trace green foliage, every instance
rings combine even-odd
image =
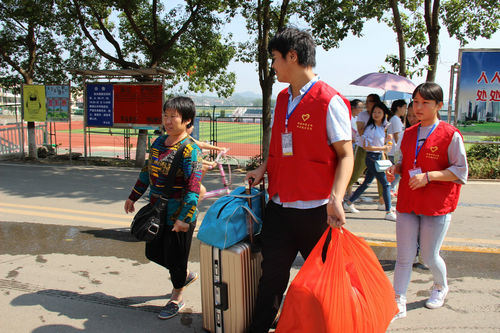
[[[312,33],[318,42],[327,50],[331,48],[335,48],[339,46],[339,41],[343,40],[350,33],[356,36],[361,36],[361,32],[366,21],[372,18],[381,19],[383,12],[387,7],[386,1],[366,0],[362,1],[342,0],[307,0],[299,2],[298,11],[300,16],[308,22],[313,28]]]
[[[466,45],[470,40],[474,40],[478,37],[490,38],[500,27],[500,8],[498,0],[445,0],[440,2],[439,15],[439,20],[447,29],[449,35],[457,38],[462,46]],[[425,23],[423,0],[403,0],[394,2],[400,7],[401,12],[400,16],[406,48],[412,51],[413,55],[405,59],[407,67],[407,74],[410,78],[415,75],[422,76],[424,71],[435,72],[436,64],[420,65],[421,61],[429,55],[428,51],[431,46],[429,42],[433,33],[437,39],[434,43],[438,43],[438,36],[436,31],[429,31]],[[389,54],[386,59],[391,68],[387,69],[383,67],[383,71],[398,72],[400,60],[398,55]],[[389,11],[384,20],[391,28],[395,29],[393,13]],[[439,32],[439,22],[437,27]]]
[[[56,84],[66,83],[71,77],[66,69],[79,67],[83,64],[96,63],[96,54],[82,43],[79,35],[75,35],[74,25],[64,24],[67,13],[64,8],[59,5],[61,1],[49,0],[28,1],[14,0],[4,0],[0,6],[0,84],[6,87],[19,87],[21,83]]]
[[[469,170],[469,177],[477,179],[500,179],[500,144],[474,144],[468,149],[467,154]],[[488,137],[483,139],[483,141],[500,141],[500,137]]]
[[[257,155],[250,158],[245,167],[246,171],[250,171],[255,169],[261,165],[262,163],[262,159],[261,155]]]
[[[470,159],[468,160],[469,172],[469,177],[473,179],[500,179],[500,161],[496,160],[482,159],[480,160]]]
[[[460,42],[461,47],[465,45],[471,40],[475,40],[478,36],[489,38],[500,28],[500,6],[498,0],[449,0],[442,3],[442,19],[448,30],[450,36],[455,36]]]
[[[495,160],[500,161],[500,144],[473,144],[467,152],[468,159],[474,159],[479,160],[484,159]],[[482,140],[485,141],[500,141],[500,137],[488,137]]]
[[[230,8],[227,1],[213,0],[183,1],[176,5],[159,1],[139,0],[104,0],[73,0],[70,4],[73,25],[78,26],[81,31],[79,35],[85,35],[86,40],[92,42],[99,53],[106,61],[107,66],[117,68],[130,68],[161,67],[173,70],[175,74],[166,81],[167,88],[176,87],[177,91],[189,91],[198,92],[211,91],[225,97],[232,94],[235,82],[235,74],[227,71],[228,64],[235,53],[235,48],[230,41],[223,38],[221,34],[222,24],[228,20],[224,11]],[[108,48],[99,48],[104,41],[108,43]]]

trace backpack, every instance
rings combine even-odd
[[[265,201],[262,196],[265,196],[265,192],[252,187],[250,194],[246,194],[246,188],[242,186],[235,189],[231,193],[220,198],[209,208],[203,220],[198,232],[197,237],[200,241],[220,249],[225,249],[239,242],[247,237],[260,232],[262,225],[262,216]],[[247,219],[251,221],[251,225],[247,225]],[[248,202],[251,199],[251,207]],[[254,231],[249,233],[250,230]]]

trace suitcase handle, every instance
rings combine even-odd
[[[216,295],[217,293],[219,297],[217,297],[219,301],[215,301],[215,308],[224,311],[228,309],[229,308],[228,303],[228,287],[227,283],[223,282],[215,282],[214,284]]]

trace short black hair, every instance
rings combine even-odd
[[[312,66],[310,67],[315,67],[316,63],[316,54],[315,50],[316,46],[312,37],[308,32],[300,30],[296,28],[288,27],[281,30],[271,39],[268,45],[268,52],[277,51],[281,53],[282,57],[286,56],[288,52],[294,50],[297,54],[299,64],[305,67]]]
[[[443,91],[440,85],[437,84],[433,82],[426,82],[417,86],[414,91],[412,97],[415,98],[415,97],[418,92],[424,99],[429,100],[433,100],[437,103],[443,102]]]
[[[392,102],[391,106],[389,119],[393,117],[396,113],[398,108],[407,104],[407,102],[403,99],[399,99]]]
[[[179,96],[168,99],[165,103],[163,107],[163,113],[167,110],[176,110],[181,116],[183,122],[187,120],[191,120],[187,127],[188,128],[192,127],[194,123],[194,120],[196,112],[195,104],[191,98]]]
[[[359,99],[354,99],[350,101],[350,103],[351,109],[356,107],[359,105],[357,104],[364,103]]]

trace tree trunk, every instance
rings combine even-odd
[[[427,46],[428,58],[428,63],[429,69],[428,69],[426,81],[430,82],[434,82],[436,77],[438,57],[439,55],[439,30],[440,32],[439,16],[440,0],[435,0],[432,4],[432,0],[425,0],[425,19],[427,31],[429,39],[429,45]]]
[[[263,130],[262,145],[263,149],[262,154],[263,159],[267,158],[269,152],[269,148],[271,135],[271,100],[273,81],[271,76],[261,87],[263,100],[262,106],[263,110],[262,125]]]
[[[429,68],[427,73],[426,82],[434,82],[436,78],[437,66],[439,54],[439,26],[434,32],[429,31],[429,44],[427,48],[428,54],[428,62]]]
[[[136,156],[135,165],[136,167],[140,167],[144,166],[145,162],[146,150],[147,145],[148,131],[144,129],[140,129],[139,132],[137,139],[137,143]]]
[[[262,141],[263,149],[262,157],[263,159],[267,158],[269,151],[269,147],[271,135],[271,101],[272,89],[274,82],[274,71],[269,64],[268,46],[270,37],[269,35],[271,28],[271,15],[270,10],[272,1],[268,0],[258,1],[257,10],[257,16],[259,32],[258,33],[258,55],[257,53],[259,76],[259,82],[261,87],[263,107],[262,114],[262,121],[263,137]],[[289,0],[283,0],[280,10],[280,15],[277,24],[277,32],[284,26],[285,19],[287,12]]]
[[[27,124],[28,144],[28,157],[31,159],[36,159],[38,158],[37,153],[36,139],[35,130],[35,122],[29,121]]]
[[[393,20],[397,36],[399,48],[399,75],[405,77],[407,76],[406,61],[405,39],[404,37],[403,30],[401,22],[401,19],[398,7],[398,0],[390,0],[390,4],[393,12]]]

